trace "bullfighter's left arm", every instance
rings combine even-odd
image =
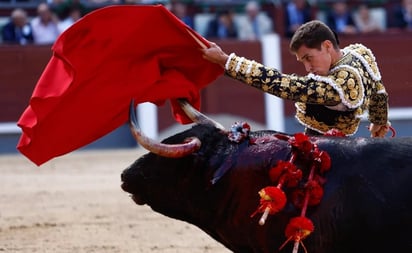
[[[372,91],[372,94],[370,95],[368,109],[369,114],[368,118],[371,123],[378,125],[386,125],[388,121],[388,95],[381,81],[376,84],[376,91]]]

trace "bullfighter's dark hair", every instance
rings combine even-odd
[[[306,23],[299,27],[292,37],[290,44],[290,48],[291,52],[296,52],[303,45],[309,48],[315,48],[320,50],[321,46],[321,43],[327,40],[331,41],[335,49],[339,49],[339,42],[337,34],[324,23],[318,20],[313,20]]]

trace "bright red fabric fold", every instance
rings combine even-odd
[[[55,157],[65,154],[84,146],[102,137],[127,122],[129,105],[132,99],[137,103],[150,102],[161,105],[170,98],[172,104],[173,114],[177,121],[183,124],[191,122],[177,105],[176,98],[186,98],[195,108],[200,109],[200,100],[199,91],[223,73],[222,68],[203,59],[199,44],[192,36],[207,45],[207,41],[188,27],[161,5],[154,6],[113,6],[99,9],[85,16],[62,34],[52,47],[53,55],[37,83],[28,106],[19,119],[18,124],[23,130],[17,147],[19,151],[36,164],[40,165]]]

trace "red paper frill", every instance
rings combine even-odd
[[[283,209],[286,203],[287,199],[285,194],[280,188],[272,186],[269,186],[264,188],[259,191],[260,199],[260,204],[256,211],[250,216],[252,217],[258,213],[263,213],[267,209],[269,209],[269,214],[274,214],[278,212]]]
[[[305,195],[309,193],[308,206],[314,206],[319,204],[323,196],[323,189],[319,182],[314,180],[308,181],[305,185],[304,189],[297,189],[293,191],[291,198],[292,202],[295,206],[299,208],[303,208],[304,203]]]
[[[302,240],[311,234],[314,230],[314,226],[311,220],[305,217],[295,217],[290,220],[285,230],[285,236],[294,240],[295,241],[300,241]]]
[[[296,167],[292,162],[279,160],[276,166],[271,168],[269,171],[269,175],[270,179],[273,182],[277,182],[279,186],[280,185],[288,187],[296,187],[301,179],[302,179],[302,171]]]

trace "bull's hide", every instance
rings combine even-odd
[[[290,218],[300,215],[300,210],[289,204],[279,213],[270,216],[263,227],[258,224],[259,215],[250,217],[259,205],[258,191],[271,184],[268,177],[268,171],[279,160],[286,160],[290,158],[291,148],[288,142],[273,138],[273,132],[267,131],[251,132],[250,137],[266,139],[253,145],[247,141],[236,143],[229,141],[226,134],[213,127],[205,125],[197,125],[192,128],[167,139],[164,143],[181,143],[189,136],[197,136],[202,142],[200,150],[183,158],[166,158],[149,153],[140,158],[122,173],[123,190],[131,193],[136,203],[149,205],[155,211],[176,219],[185,221],[197,226],[234,252],[276,252],[285,241],[284,229]],[[307,215],[314,223],[315,231],[303,241],[309,253],[367,253],[412,252],[412,138],[393,138],[313,137],[312,141],[318,144],[319,148],[328,152],[332,161],[332,167],[326,175],[325,191],[320,204],[307,210]],[[226,172],[215,184],[210,183],[217,171]],[[280,252],[291,252],[291,243]],[[299,252],[304,252],[301,246]]]

